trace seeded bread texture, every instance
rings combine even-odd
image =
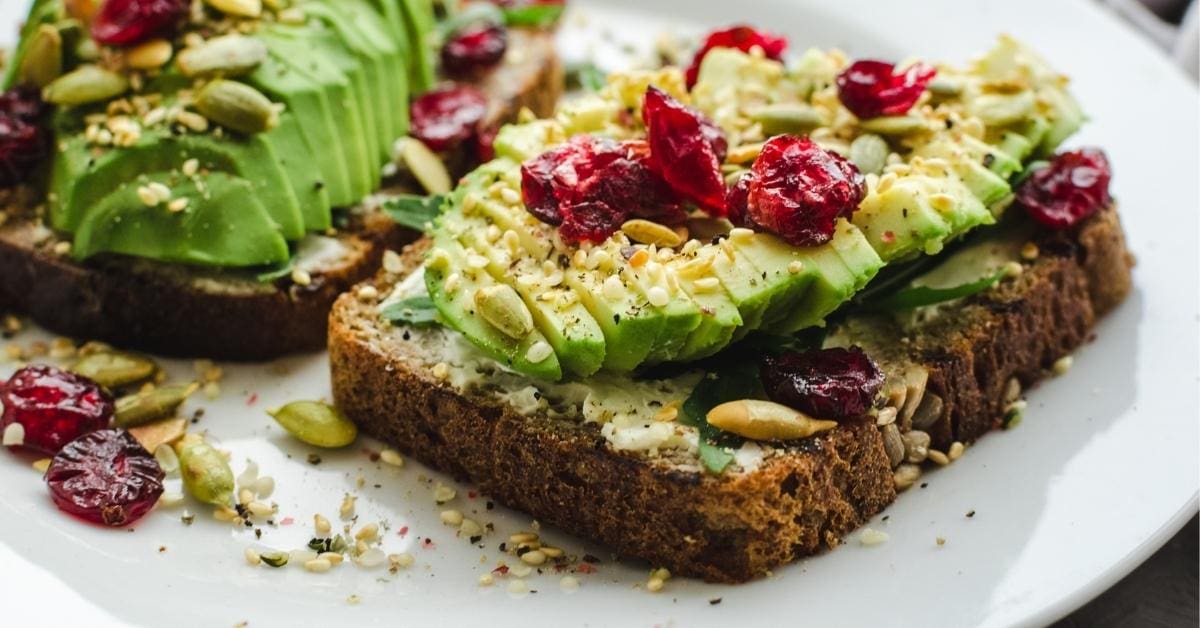
[[[261,360],[292,352],[317,350],[325,346],[328,311],[337,296],[378,269],[383,250],[398,249],[418,236],[415,232],[399,227],[377,212],[366,212],[336,236],[346,253],[311,274],[311,283],[301,287],[287,278],[269,285],[232,274],[124,258],[98,258],[81,265],[54,249],[60,243],[14,202],[7,210],[8,221],[0,224],[0,310],[28,314],[43,326],[58,333],[166,355],[235,360]],[[490,98],[489,125],[512,121],[524,106],[541,115],[550,115],[563,87],[563,71],[555,52],[552,33],[514,29],[510,46],[521,54],[508,56],[503,64],[476,81]],[[471,156],[456,155],[450,159],[462,170]]]
[[[606,544],[619,553],[680,574],[717,582],[743,582],[763,575],[783,564],[837,545],[842,537],[885,508],[896,496],[895,479],[878,430],[872,423],[847,424],[821,435],[775,448],[757,470],[718,477],[679,469],[666,461],[612,450],[595,425],[521,414],[485,395],[461,395],[424,368],[402,331],[380,320],[375,306],[347,293],[338,300],[331,315],[329,341],[334,396],[338,405],[366,432],[439,469],[473,483],[496,500],[580,536]],[[1129,290],[1131,261],[1115,210],[1110,207],[1073,232],[1038,234],[1039,257],[1025,264],[1023,275],[996,290],[965,301],[953,312],[917,329],[902,330],[890,323],[875,330],[875,342],[890,348],[877,358],[886,363],[922,364],[930,371],[929,389],[945,399],[943,412],[932,431],[936,445],[973,440],[999,425],[1004,408],[1002,386],[1014,376],[1028,387],[1044,377],[1052,362],[1085,342],[1097,317],[1117,305]],[[400,278],[383,273],[370,282],[383,294]],[[427,243],[422,241],[407,248],[406,260],[415,267]],[[870,319],[857,319],[847,324],[871,324]]]

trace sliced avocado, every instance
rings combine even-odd
[[[51,224],[57,229],[73,233],[100,199],[118,187],[132,181],[145,172],[180,169],[185,161],[195,158],[205,168],[236,174],[251,183],[253,192],[265,205],[286,239],[299,239],[305,232],[298,202],[287,177],[270,142],[258,135],[247,137],[229,135],[219,140],[209,135],[171,135],[167,133],[146,131],[135,146],[105,151],[101,156],[94,156],[80,135],[68,142],[68,154],[58,161],[52,175],[51,187],[56,193],[56,202],[51,208]]]
[[[940,139],[928,143],[918,148],[914,154],[927,158],[939,158],[947,162],[956,175],[960,178],[973,195],[987,207],[991,208],[1005,201],[1013,192],[1006,178],[991,169],[999,159],[1011,160],[1007,153],[998,147],[988,151],[981,159],[977,152],[963,150],[959,145],[947,139]],[[998,159],[997,155],[1004,156]]]
[[[435,84],[433,42],[431,38],[437,29],[431,0],[378,0],[384,2],[394,1],[402,3],[404,24],[411,47],[411,59],[409,67],[409,84],[413,93],[418,94],[427,90]]]
[[[247,77],[250,83],[270,96],[274,100],[285,104],[287,111],[281,118],[294,117],[314,160],[313,164],[321,173],[321,187],[326,189],[332,206],[339,207],[350,205],[358,201],[350,182],[348,153],[342,143],[343,127],[337,121],[343,118],[334,114],[335,110],[321,85],[273,56],[269,56],[257,70]]]
[[[929,203],[929,184],[925,177],[907,176],[898,179],[888,188],[882,192],[874,189],[869,192],[851,219],[854,224],[859,227],[881,258],[886,261],[900,259],[923,252],[934,253],[941,249],[944,239],[952,234],[952,228],[940,214]]]
[[[325,231],[332,226],[331,199],[321,171],[317,168],[318,160],[309,147],[295,115],[282,115],[279,126],[264,135],[264,139],[273,145],[281,166],[287,175],[297,199],[304,226],[307,231]]]
[[[409,81],[407,67],[410,62],[409,51],[406,38],[393,37],[387,25],[379,21],[378,15],[367,0],[347,0],[341,1],[325,0],[328,5],[344,13],[359,30],[369,43],[382,54],[382,76],[387,87],[387,94],[381,106],[392,120],[392,131],[388,139],[390,148],[391,141],[407,133],[409,124]]]
[[[17,48],[2,67],[3,76],[0,86],[4,91],[14,87],[17,80],[17,73],[24,60],[29,44],[33,39],[32,35],[37,31],[42,24],[53,24],[64,17],[63,4],[62,0],[35,0],[32,5],[25,21],[21,24]]]
[[[100,200],[81,223],[74,239],[73,254],[80,261],[100,253],[116,253],[186,264],[219,267],[238,267],[257,266],[284,262],[290,257],[287,243],[249,181],[218,171],[194,180],[173,172],[153,172],[125,183]],[[184,211],[172,212],[162,205],[148,208],[139,196],[138,189],[151,182],[161,183],[172,189],[176,198],[189,198],[189,205]]]
[[[497,284],[487,272],[478,272],[472,276],[459,270],[466,268],[467,251],[457,242],[441,232],[435,237],[430,259],[426,266],[425,279],[429,294],[444,321],[465,336],[479,348],[498,361],[519,372],[541,379],[556,381],[562,379],[562,368],[557,356],[553,353],[538,362],[531,361],[528,356],[530,348],[537,342],[548,342],[541,332],[535,329],[519,340],[510,337],[488,323],[477,313],[474,298],[475,291]],[[453,285],[447,286],[447,278],[456,275]],[[444,255],[444,262],[435,258]]]
[[[328,41],[319,43],[319,55],[312,52],[318,42],[306,40],[312,30],[283,27],[276,25],[261,30],[258,36],[268,44],[270,56],[313,83],[321,90],[329,105],[336,135],[341,138],[349,176],[349,200],[335,201],[336,205],[350,205],[358,202],[373,191],[372,181],[378,174],[374,150],[368,142],[355,82],[343,75],[342,65],[350,55],[338,46],[328,45]],[[351,59],[356,68],[361,79],[361,66]]]
[[[677,361],[692,361],[713,355],[725,347],[731,342],[737,328],[741,327],[743,322],[737,308],[719,284],[712,289],[698,289],[693,281],[680,280],[681,286],[698,306],[702,316],[700,323],[691,333],[675,357]]]
[[[804,297],[812,280],[812,270],[803,264],[802,249],[788,245],[777,237],[767,233],[755,233],[750,235],[731,237],[730,241],[738,256],[744,256],[757,271],[757,278],[760,288],[772,296],[758,328],[767,329],[790,313]],[[800,262],[795,267],[793,262]]]
[[[566,282],[578,295],[586,308],[600,326],[605,337],[606,351],[603,366],[605,370],[616,372],[630,372],[645,362],[661,333],[665,320],[661,313],[652,308],[638,292],[622,281],[622,288],[615,298],[605,295],[604,284],[606,277],[598,272],[569,269],[564,273]]]

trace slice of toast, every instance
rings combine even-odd
[[[266,284],[245,273],[214,271],[126,258],[93,259],[82,265],[72,261],[52,232],[39,225],[32,203],[19,203],[14,193],[9,204],[0,203],[7,221],[0,221],[0,310],[27,314],[43,326],[58,333],[166,355],[233,360],[262,360],[293,352],[321,349],[325,344],[328,312],[336,296],[377,270],[383,250],[400,247],[419,235],[394,224],[369,204],[352,212],[350,224],[331,237],[309,237],[314,256],[298,263],[311,277],[311,282],[300,286],[288,277]],[[541,115],[549,115],[562,92],[563,72],[550,32],[513,29],[509,46],[521,53],[507,55],[503,64],[477,80],[477,85],[490,97],[487,125],[511,121],[526,107]],[[465,168],[468,156],[452,155],[449,160]]]
[[[872,327],[870,352],[891,375],[917,368],[928,374],[921,404],[937,399],[927,409],[904,413],[892,426],[865,422],[846,424],[824,434],[785,445],[766,446],[761,464],[750,470],[739,467],[715,477],[675,457],[657,457],[614,450],[597,425],[552,409],[525,414],[490,391],[500,384],[499,375],[474,388],[457,388],[429,363],[436,358],[419,335],[434,333],[391,326],[380,319],[378,303],[355,294],[342,295],[331,313],[329,340],[334,396],[338,405],[368,433],[437,468],[473,483],[496,500],[559,527],[676,573],[718,582],[740,582],[764,575],[779,565],[838,544],[842,537],[885,508],[919,471],[884,441],[888,431],[910,431],[916,421],[930,434],[933,449],[953,452],[999,425],[1014,398],[1012,387],[1034,385],[1060,359],[1085,341],[1098,317],[1119,303],[1130,289],[1132,261],[1115,210],[1109,207],[1072,232],[1035,234],[1038,257],[1024,262],[1022,275],[953,306],[950,314],[902,329],[881,318],[855,318],[843,325]],[[382,296],[403,277],[383,272],[371,281]],[[408,269],[416,267],[427,244],[424,240],[406,249]]]

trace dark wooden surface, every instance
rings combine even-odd
[[[1174,627],[1194,628],[1200,624],[1198,593],[1200,564],[1200,529],[1197,517],[1193,519],[1158,552],[1110,590],[1055,625],[1055,628],[1141,628]]]

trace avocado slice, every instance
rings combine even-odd
[[[433,42],[430,36],[436,32],[436,24],[431,0],[375,0],[379,2],[400,1],[403,11],[404,25],[410,44],[409,83],[414,94],[424,93],[435,84]]]
[[[130,180],[101,199],[80,224],[74,240],[73,256],[81,261],[100,253],[115,253],[185,264],[219,267],[249,267],[285,262],[289,257],[287,242],[249,182],[239,177],[222,172],[216,172],[197,178],[184,177],[175,172],[159,171]],[[164,184],[173,190],[175,198],[189,198],[188,209],[174,213],[162,206],[148,207],[139,199],[138,188],[152,182]]]
[[[325,231],[332,226],[331,199],[321,171],[316,165],[319,161],[310,149],[296,116],[286,115],[280,117],[280,125],[263,136],[274,148],[281,166],[285,172],[296,196],[304,226],[307,231]]]
[[[738,310],[720,285],[700,289],[693,281],[681,280],[680,284],[699,308],[701,313],[700,323],[689,335],[683,346],[676,355],[675,360],[683,362],[697,360],[717,353],[732,341],[736,329],[742,326],[743,322]]]

